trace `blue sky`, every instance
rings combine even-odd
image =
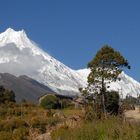
[[[126,72],[133,77],[139,81],[140,81],[140,16],[140,0],[12,0],[0,0],[0,32],[4,31],[6,28],[11,27],[16,30],[25,29],[29,37],[41,46],[41,48],[65,64],[74,69],[80,69],[86,67],[87,63],[93,58],[96,53],[104,44],[108,44],[114,48],[119,51],[127,58],[131,65],[132,69]]]

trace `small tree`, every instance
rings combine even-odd
[[[105,45],[98,51],[95,57],[92,61],[88,63],[88,69],[89,67],[91,71],[88,77],[88,86],[86,89],[87,93],[98,93],[98,97],[100,97],[102,111],[105,116],[106,116],[105,99],[106,88],[108,88],[110,83],[117,80],[120,80],[119,75],[122,71],[124,67],[128,67],[126,68],[130,69],[130,67],[127,60],[117,51],[114,50],[114,49],[107,45]]]
[[[11,102],[15,102],[15,93],[12,91],[10,91],[6,89],[2,86],[0,86],[0,103]]]
[[[5,90],[4,95],[4,101],[13,102],[15,102],[15,93],[13,91]]]

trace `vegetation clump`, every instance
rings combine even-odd
[[[15,93],[12,91],[10,91],[6,89],[2,86],[0,86],[0,104],[3,104],[9,102],[15,102]]]
[[[45,109],[59,109],[68,108],[73,106],[70,99],[65,99],[64,97],[62,98],[56,96],[56,95],[49,94],[44,96],[40,99],[40,101],[39,105]]]
[[[59,99],[54,95],[50,94],[45,96],[40,100],[40,106],[46,109],[55,109],[59,107],[60,107]]]
[[[119,53],[121,52],[116,51],[111,47],[107,45],[105,45],[98,51],[96,55],[91,62],[88,63],[88,69],[89,67],[91,71],[88,77],[88,86],[84,89],[82,91],[85,97],[93,95],[92,101],[93,100],[95,106],[98,106],[100,114],[99,118],[103,117],[106,118],[108,111],[112,114],[117,114],[117,104],[119,97],[116,93],[112,94],[112,93],[107,91],[108,88],[110,83],[115,81],[117,80],[121,80],[119,76],[119,75],[125,67],[129,69],[130,69],[130,67],[127,60]],[[113,105],[114,102],[114,111],[112,110],[110,110]],[[98,113],[98,110],[94,110],[97,111]],[[116,105],[116,110],[115,108]],[[110,112],[113,111],[112,113]]]
[[[109,91],[105,93],[105,108],[107,112],[111,115],[118,115],[119,111],[119,102],[120,100],[119,93],[115,91],[110,91],[109,93]]]

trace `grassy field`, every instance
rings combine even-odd
[[[46,134],[50,129],[51,128],[55,128],[52,132],[51,134],[52,140],[140,140],[140,127],[139,123],[135,123],[123,122],[121,118],[117,117],[111,117],[105,120],[94,120],[89,122],[84,120],[83,115],[84,115],[82,110],[78,109],[70,108],[59,110],[54,110],[50,111],[42,108],[38,106],[35,106],[31,104],[18,105],[14,104],[9,104],[11,105],[1,105],[0,108],[0,140],[34,140],[39,136],[43,134]],[[76,116],[81,116],[80,120],[75,120]],[[72,123],[71,120],[72,118],[74,122],[74,125],[69,124]],[[58,114],[55,117],[54,114]],[[60,124],[62,125],[57,125]]]
[[[62,116],[68,117],[74,114],[78,114],[82,111],[75,109],[71,109],[53,110],[49,110],[41,108],[41,107],[30,104],[16,105],[18,104],[11,103],[13,104],[5,105],[0,105],[0,140],[33,140],[40,135],[46,133],[47,129],[50,127],[54,126],[63,121],[63,118],[60,117]],[[57,116],[59,115],[54,116],[52,115],[57,114],[57,113],[61,115]]]
[[[52,133],[52,136],[53,140],[58,140],[56,139],[65,140],[140,140],[140,126],[137,124],[131,124],[127,122],[123,123],[122,120],[117,117],[113,117],[106,120],[100,121],[102,120],[98,120],[90,122],[85,122],[81,123],[80,127],[76,127],[71,129],[72,128],[60,128]]]
[[[33,139],[39,135],[46,132],[46,129],[48,125],[51,125],[56,123],[61,120],[58,119],[60,118],[53,118],[49,116],[51,115],[48,111],[37,106],[29,105],[22,105],[22,106],[12,104],[14,105],[5,106],[7,105],[0,106],[0,140],[24,140]]]

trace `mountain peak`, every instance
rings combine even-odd
[[[8,28],[7,28],[5,32],[15,32],[15,30],[10,27]]]
[[[0,33],[0,47],[5,47],[9,44],[15,44],[10,46],[14,47],[13,46],[19,49],[20,50],[22,50],[26,48],[27,49],[28,47],[28,52],[32,53],[34,55],[40,55],[44,57],[46,59],[50,59],[50,56],[39,48],[38,45],[31,40],[30,40],[26,34],[24,29],[17,31],[13,30],[15,29],[9,28],[5,30],[5,32]]]
[[[19,47],[21,49],[26,47],[28,43],[29,44],[30,43],[31,45],[31,42],[28,38],[24,30],[23,29],[19,31],[15,31],[14,29],[10,28],[6,29],[3,33],[0,34],[0,46],[6,46],[8,44],[13,43]]]
[[[8,28],[2,33],[0,34],[8,34],[6,35],[15,34],[26,34],[24,29],[17,31],[10,27]]]

